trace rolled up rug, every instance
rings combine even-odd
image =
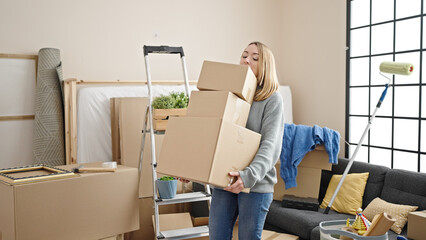
[[[65,164],[65,150],[63,100],[60,79],[62,79],[61,72],[57,70],[61,68],[60,50],[52,48],[44,48],[39,51],[38,57],[37,80],[35,103],[35,115],[33,141],[33,159],[35,164],[45,164],[53,166]]]

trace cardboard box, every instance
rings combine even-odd
[[[297,240],[300,238],[297,236],[289,234],[279,233],[267,230],[263,230],[262,233],[261,239],[264,240]],[[238,224],[235,224],[233,231],[233,240],[238,240]]]
[[[297,187],[285,190],[285,184],[283,180],[280,175],[280,164],[279,162],[275,165],[277,172],[277,184],[274,185],[274,190],[273,199],[275,200],[282,201],[285,194],[301,197],[305,197],[318,199],[319,192],[321,179],[321,174],[322,170],[320,169],[312,168],[298,167],[298,173],[296,179],[297,183]]]
[[[194,227],[195,226],[201,226],[208,225],[209,221],[209,217],[197,217],[191,216],[192,222]]]
[[[117,171],[113,173],[83,173],[75,177],[22,184],[18,185],[8,185],[0,182],[0,230],[3,234],[3,238],[9,240],[32,239],[41,239],[46,240],[53,239],[72,240],[76,239],[87,240],[99,239],[135,230],[139,228],[137,185],[138,173],[137,169],[119,165]],[[101,163],[86,163],[84,167],[100,167]],[[79,165],[67,165],[58,167],[66,170],[70,170]]]
[[[153,109],[153,128],[158,131],[165,131],[167,127],[168,119],[171,117],[181,116],[185,116],[188,109],[184,108],[180,108],[182,109]]]
[[[111,125],[113,149],[113,156],[115,159],[119,159],[122,165],[139,168],[140,154],[143,126],[145,119],[146,109],[148,102],[148,98],[140,97],[133,97],[131,98],[119,98],[111,99]],[[142,170],[139,183],[139,198],[152,197],[153,195],[152,173],[151,166],[151,144],[150,135],[148,132],[146,135],[143,155]],[[164,134],[155,134],[156,159],[158,160],[162,144],[164,138]],[[178,182],[178,187],[177,192],[180,193],[185,191],[191,188],[191,184],[183,184],[182,182]],[[160,173],[158,177],[162,176]]]
[[[160,214],[159,217],[159,221],[160,231],[176,230],[177,229],[192,228],[193,226],[191,218],[189,213],[187,212],[183,212],[185,213],[164,214]],[[207,237],[199,237],[197,238],[193,238],[191,239],[200,240],[206,240],[210,239]],[[152,221],[154,226],[155,226],[154,221],[154,216],[152,216]]]
[[[247,102],[251,104],[256,90],[257,85],[257,81],[256,77],[252,71],[249,66],[244,65],[232,64],[208,61],[204,61],[197,85],[197,88],[201,90],[206,90],[227,91],[232,92]]]
[[[312,151],[307,153],[299,165],[301,167],[315,168],[319,169],[330,170],[331,172],[332,164],[329,163],[329,157],[323,145],[317,145],[315,149]]]
[[[261,135],[257,133],[237,125],[224,121],[219,118],[180,117],[170,119],[163,143],[157,168],[158,173],[180,177],[197,182],[205,183],[221,187],[226,187],[231,180],[227,174],[231,171],[237,171],[243,169],[250,164],[258,150]]]
[[[193,91],[190,98],[188,107],[187,116],[190,117],[210,117],[221,118],[226,121],[245,127],[246,125],[250,109],[250,104],[239,98],[234,94],[230,92],[224,91]]]
[[[119,234],[121,235],[112,236],[107,238],[99,239],[102,240],[123,240],[124,238],[124,234]]]
[[[424,239],[426,235],[426,227],[425,229],[426,223],[426,211],[416,211],[414,212],[410,212],[408,215],[407,236],[412,239]]]
[[[154,205],[152,196],[151,197],[143,198],[139,199],[139,218],[140,226],[138,230],[125,234],[125,239],[130,240],[151,239],[155,239],[154,226],[153,228],[152,217],[154,213]],[[179,213],[187,211],[187,204],[175,204],[171,205],[159,205],[159,214]]]

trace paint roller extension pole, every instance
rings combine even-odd
[[[343,183],[345,178],[346,177],[361,146],[363,141],[369,130],[372,124],[372,122],[376,115],[377,111],[380,107],[386,95],[389,84],[386,84],[381,96],[376,106],[376,108],[368,123],[354,152],[348,163],[335,191],[329,203],[324,212],[324,214],[328,214],[329,211]],[[410,75],[414,71],[414,67],[412,64],[408,63],[386,62],[382,62],[379,68],[380,72],[401,75]]]
[[[380,108],[381,104],[385,97],[387,92],[388,86],[386,83],[386,87],[382,94],[381,98],[377,104],[376,108],[367,125],[354,152],[347,165],[343,174],[329,203],[324,212],[324,214],[328,214],[329,211],[341,187],[344,181],[345,177],[346,177],[361,146],[363,141],[369,130],[372,124],[372,122],[376,115],[378,109]]]

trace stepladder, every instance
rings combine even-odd
[[[141,147],[139,165],[139,174],[142,173],[143,154],[145,145],[146,134],[150,134],[151,162],[153,191],[154,215],[154,228],[156,239],[168,239],[172,240],[183,239],[188,239],[209,236],[209,230],[208,226],[201,226],[163,231],[161,231],[160,221],[159,206],[163,205],[208,201],[209,204],[211,200],[210,186],[205,185],[205,191],[195,191],[187,193],[178,193],[174,198],[168,199],[162,199],[157,193],[157,165],[155,139],[155,135],[160,134],[166,134],[166,130],[155,130],[153,126],[153,109],[152,105],[153,99],[152,84],[149,59],[149,54],[179,54],[182,64],[185,92],[188,97],[190,96],[190,90],[185,57],[184,52],[182,47],[161,46],[145,46],[143,48],[145,64],[147,84],[148,89],[149,103],[146,109],[145,120],[143,125]]]

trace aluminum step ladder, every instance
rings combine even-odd
[[[185,91],[188,97],[190,96],[190,91],[185,58],[183,48],[181,47],[159,46],[148,46],[144,45],[143,49],[144,53],[145,65],[148,89],[149,101],[146,111],[144,124],[142,132],[141,150],[140,154],[139,169],[139,176],[142,171],[143,154],[145,143],[146,132],[150,134],[151,152],[151,159],[154,207],[155,233],[157,239],[168,239],[173,240],[184,239],[188,239],[200,237],[209,236],[209,231],[208,226],[204,226],[181,229],[165,231],[160,231],[159,218],[159,205],[165,205],[183,203],[201,201],[211,201],[211,194],[209,185],[205,185],[205,192],[195,192],[178,194],[172,199],[161,199],[157,194],[157,185],[156,181],[157,177],[156,168],[157,166],[155,149],[155,134],[164,134],[164,131],[155,131],[153,127],[153,114],[152,103],[153,99],[152,86],[148,54],[180,54],[184,76]],[[149,123],[149,127],[147,130],[147,123]]]

